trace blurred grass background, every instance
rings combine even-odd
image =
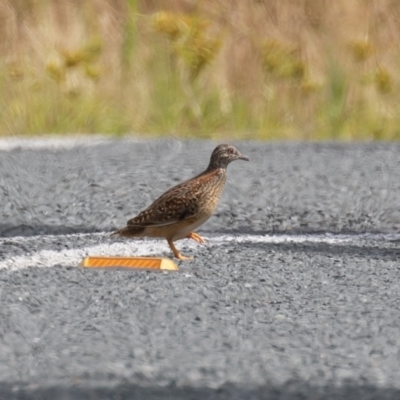
[[[132,132],[149,135],[172,134],[179,137],[191,136],[220,138],[322,140],[396,140],[400,138],[400,2],[396,0],[66,0],[0,0],[0,135],[35,135],[49,133],[97,133],[122,134]]]

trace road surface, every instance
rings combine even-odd
[[[88,271],[76,266],[81,257],[92,253],[160,255],[171,256],[166,242],[156,240],[130,241],[108,237],[108,232],[123,225],[169,187],[202,171],[216,142],[167,140],[145,141],[134,139],[108,140],[98,138],[45,141],[0,141],[0,399],[325,399],[400,399],[400,210],[400,146],[396,144],[274,144],[258,142],[235,142],[239,150],[250,158],[250,163],[234,163],[229,167],[227,185],[217,213],[198,231],[208,239],[205,246],[184,240],[176,244],[183,253],[195,256],[194,261],[178,263],[181,271],[170,273],[119,271]]]

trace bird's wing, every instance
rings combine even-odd
[[[215,176],[215,171],[214,173],[199,176],[184,182],[170,189],[153,202],[149,207],[138,215],[127,222],[127,225],[132,225],[145,227],[148,226],[164,226],[196,216],[199,212],[199,200],[205,188]]]

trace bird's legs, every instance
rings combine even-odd
[[[172,240],[169,240],[167,239],[169,245],[175,257],[181,260],[189,260],[194,258],[192,257],[187,257],[181,254],[177,249],[174,244]],[[186,238],[191,239],[199,243],[203,244],[206,242],[205,241],[201,236],[194,232],[190,232],[186,237]]]
[[[192,257],[187,257],[182,255],[177,249],[173,243],[172,240],[169,240],[167,239],[169,245],[171,249],[172,250],[175,257],[181,260],[189,260],[194,258]]]
[[[186,238],[191,239],[199,243],[204,244],[205,242],[205,241],[201,236],[194,232],[189,233],[186,237]]]

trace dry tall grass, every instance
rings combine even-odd
[[[400,75],[400,2],[393,0],[137,0],[0,0],[0,134],[23,134],[87,132],[123,133],[130,131],[163,134],[210,136],[216,135],[245,138],[334,139],[400,139],[400,97],[398,88]]]

